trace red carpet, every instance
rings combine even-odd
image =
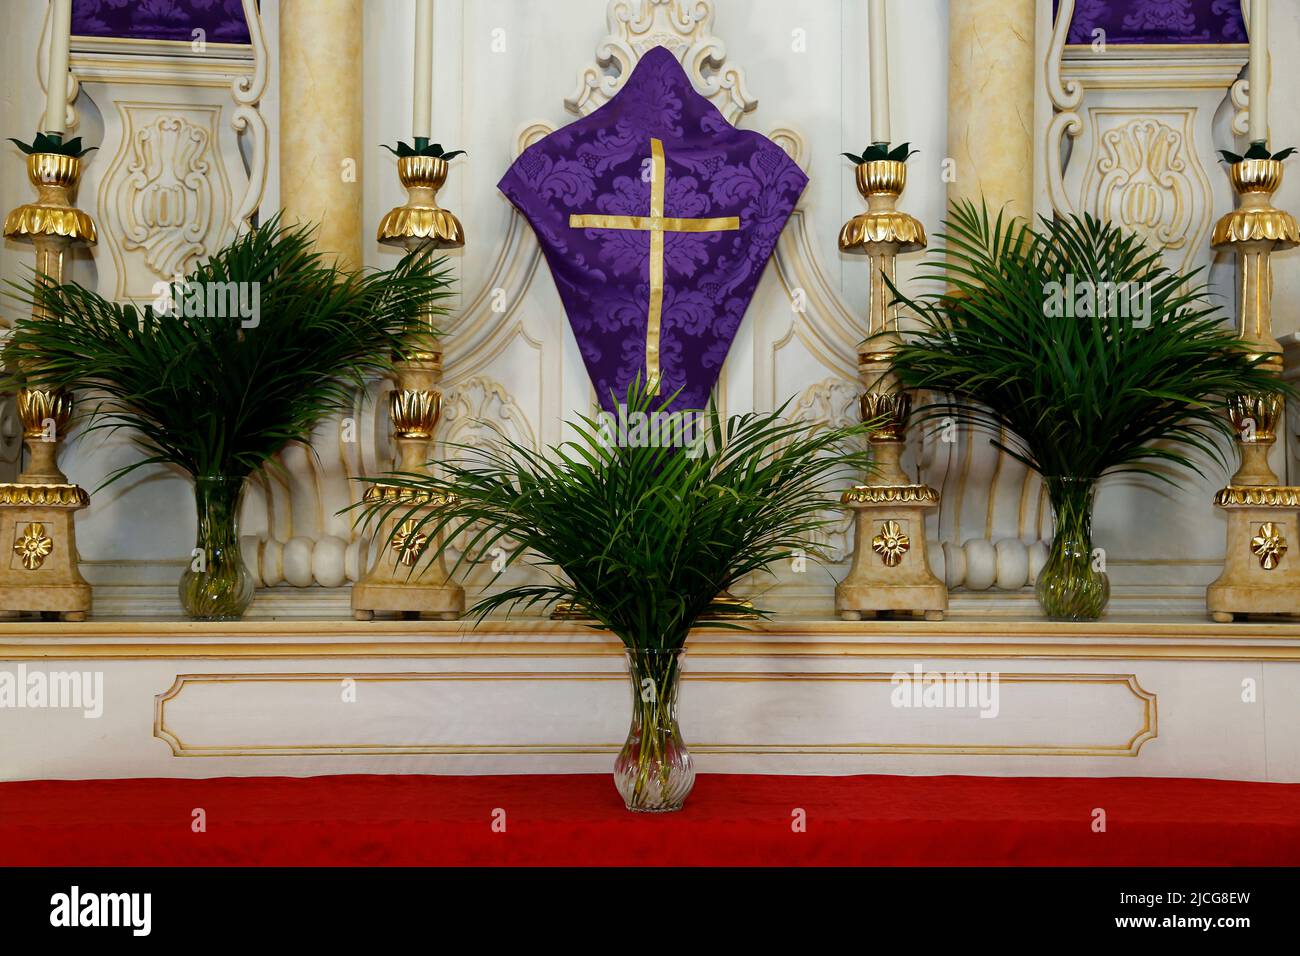
[[[582,776],[364,776],[20,782],[0,784],[0,865],[1193,865],[1300,865],[1300,785],[1148,778],[1101,779],[871,776],[849,777],[702,775],[684,811],[661,816],[626,813],[608,775]],[[207,831],[198,834],[191,829],[195,807],[205,810]],[[1094,808],[1106,813],[1106,833],[1093,832]],[[806,811],[806,832],[792,832],[795,809]],[[493,832],[493,814],[504,809],[505,832]]]

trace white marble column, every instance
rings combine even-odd
[[[279,152],[280,200],[286,222],[307,221],[317,224],[317,246],[347,268],[361,268],[365,238],[373,232],[363,219],[363,12],[363,0],[279,0],[279,68],[280,90]],[[292,444],[280,454],[288,479],[268,474],[250,490],[244,514],[258,517],[247,525],[257,536],[245,541],[245,557],[255,569],[259,585],[340,588],[364,570],[367,541],[353,529],[353,513],[338,513],[352,504],[356,475],[372,473],[362,455],[363,443],[373,443],[373,405],[359,403],[341,418],[354,421],[356,436],[349,439],[338,416],[319,424],[309,450]],[[337,596],[341,606],[347,596],[340,591]]]
[[[956,161],[956,180],[949,185],[949,199],[986,197],[992,206],[1011,201],[1014,213],[1024,216],[1032,214],[1033,162],[1035,0],[952,0],[949,6],[949,131],[948,156]]]
[[[993,210],[1006,205],[1013,214],[1030,218],[1034,210],[1034,94],[1035,0],[952,0],[949,6],[948,157],[955,162],[955,179],[948,184],[948,199],[986,200]],[[1038,481],[1023,466],[992,448],[986,435],[962,431],[958,443],[930,445],[925,479],[942,491],[939,527],[946,584],[980,590],[991,588],[1014,590],[1027,585],[1045,555],[1043,548],[1028,545],[1040,536]]]
[[[319,223],[318,240],[320,248],[337,254],[344,265],[357,268],[362,262],[363,221],[361,176],[364,147],[362,136],[363,90],[362,61],[363,25],[361,0],[280,0],[280,194],[287,221],[308,220]]]

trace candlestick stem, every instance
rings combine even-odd
[[[444,495],[413,490],[397,485],[375,484],[365,494],[366,503],[390,502],[397,509],[379,524],[377,555],[364,576],[353,588],[351,603],[356,620],[372,620],[376,612],[398,612],[406,615],[455,620],[464,611],[464,590],[451,580],[441,554],[428,558],[424,552],[438,544],[418,524],[447,499]],[[398,450],[395,471],[425,475],[434,454],[433,436],[441,414],[442,350],[435,335],[413,333],[396,364],[395,387],[389,397],[389,414]],[[441,157],[415,156],[398,159],[398,175],[409,196],[407,203],[390,211],[380,222],[377,241],[430,255],[438,250],[463,246],[464,230],[455,215],[437,205],[436,194],[444,183],[449,168]],[[420,328],[433,333],[439,313],[429,301],[420,311]]]
[[[1300,538],[1297,510],[1300,506],[1300,487],[1282,484],[1268,460],[1284,420],[1284,401],[1279,394],[1238,393],[1229,398],[1227,412],[1235,433],[1240,465],[1228,483],[1215,497],[1215,504],[1227,513],[1227,538],[1223,572],[1207,589],[1207,609],[1215,622],[1226,623],[1244,614],[1300,614],[1300,564],[1285,552]],[[1238,206],[1217,223],[1212,241],[1215,248],[1234,251],[1238,259],[1239,334],[1262,359],[1261,367],[1282,373],[1281,348],[1273,333],[1271,255],[1300,245],[1300,228],[1292,215],[1273,206],[1271,199],[1282,183],[1283,163],[1273,159],[1248,159],[1230,166],[1229,172]]]
[[[920,614],[931,620],[941,619],[947,608],[947,589],[929,568],[925,515],[939,506],[937,491],[911,479],[901,466],[912,399],[892,371],[892,355],[899,342],[897,310],[887,283],[894,281],[898,253],[923,249],[927,241],[922,223],[896,208],[907,179],[905,162],[878,160],[860,164],[856,171],[858,189],[867,203],[867,211],[853,218],[842,227],[838,245],[843,252],[866,255],[869,265],[867,337],[858,349],[858,372],[864,389],[860,399],[861,419],[872,424],[873,471],[866,483],[847,489],[841,502],[854,513],[855,533],[852,568],[836,590],[836,610],[843,619],[856,620],[882,612]]]

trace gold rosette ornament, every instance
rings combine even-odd
[[[1272,570],[1279,565],[1288,548],[1286,541],[1279,527],[1274,522],[1265,522],[1259,528],[1257,533],[1251,540],[1250,544],[1252,553],[1259,559],[1261,567],[1265,570]]]
[[[872,538],[872,548],[881,558],[885,565],[892,567],[897,566],[911,546],[910,538],[896,521],[890,520],[882,524],[880,532]]]

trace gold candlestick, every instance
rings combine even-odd
[[[91,607],[91,588],[79,572],[74,513],[90,504],[88,493],[68,479],[56,462],[73,409],[73,396],[67,389],[50,389],[36,385],[18,390],[17,404],[28,461],[16,482],[0,484],[0,546],[8,551],[8,560],[0,560],[0,609],[56,615],[67,621],[83,621]],[[97,228],[89,215],[74,206],[81,173],[80,158],[54,153],[33,153],[27,157],[28,178],[38,193],[36,202],[19,206],[9,213],[4,224],[4,236],[35,246],[37,281],[63,283],[66,255],[76,243],[95,244]],[[37,358],[19,357],[22,371],[33,372]]]
[[[1216,495],[1214,504],[1228,512],[1227,546],[1223,573],[1207,590],[1207,609],[1215,622],[1229,623],[1236,614],[1300,614],[1300,561],[1286,553],[1297,541],[1297,512],[1300,508],[1300,487],[1282,485],[1267,461],[1284,412],[1282,397],[1242,394],[1231,397],[1227,411],[1235,429],[1240,465],[1227,486]],[[1271,253],[1300,245],[1300,231],[1293,216],[1272,206],[1272,197],[1281,184],[1283,169],[1279,160],[1247,159],[1231,165],[1229,173],[1239,206],[1217,223],[1211,242],[1215,248],[1234,248],[1238,259],[1240,334],[1265,359],[1264,367],[1280,375],[1282,370],[1281,348],[1272,333],[1271,310],[1272,286]]]
[[[870,270],[868,337],[859,349],[858,368],[865,391],[860,400],[861,419],[880,423],[869,437],[876,468],[868,482],[846,490],[841,502],[855,513],[855,540],[851,570],[836,589],[836,610],[843,619],[856,620],[882,612],[922,613],[927,620],[941,620],[948,604],[947,589],[932,573],[928,564],[925,512],[938,506],[939,494],[929,486],[911,481],[900,466],[912,400],[892,371],[892,353],[899,343],[897,308],[885,280],[894,281],[897,254],[925,248],[926,238],[922,223],[895,208],[906,184],[906,164],[898,160],[873,160],[857,165],[856,183],[869,208],[849,221],[840,231],[840,250],[868,256]]]
[[[464,589],[450,580],[441,555],[416,568],[431,543],[430,536],[416,527],[418,520],[447,499],[440,496],[391,485],[375,484],[364,493],[366,502],[390,501],[398,505],[397,514],[381,522],[377,539],[384,543],[364,577],[353,586],[351,604],[356,620],[371,620],[376,612],[395,612],[437,619],[456,619],[464,613]],[[398,449],[397,472],[427,473],[434,430],[440,418],[442,395],[437,387],[442,377],[442,350],[434,336],[436,315],[430,302],[421,324],[428,331],[414,334],[396,365],[395,388],[388,401]],[[449,169],[444,159],[426,156],[411,156],[398,159],[398,176],[408,192],[408,202],[387,212],[378,226],[378,242],[431,254],[438,249],[464,246],[463,227],[454,215],[438,206],[435,195],[444,183]],[[414,516],[405,517],[412,507],[419,508]]]

